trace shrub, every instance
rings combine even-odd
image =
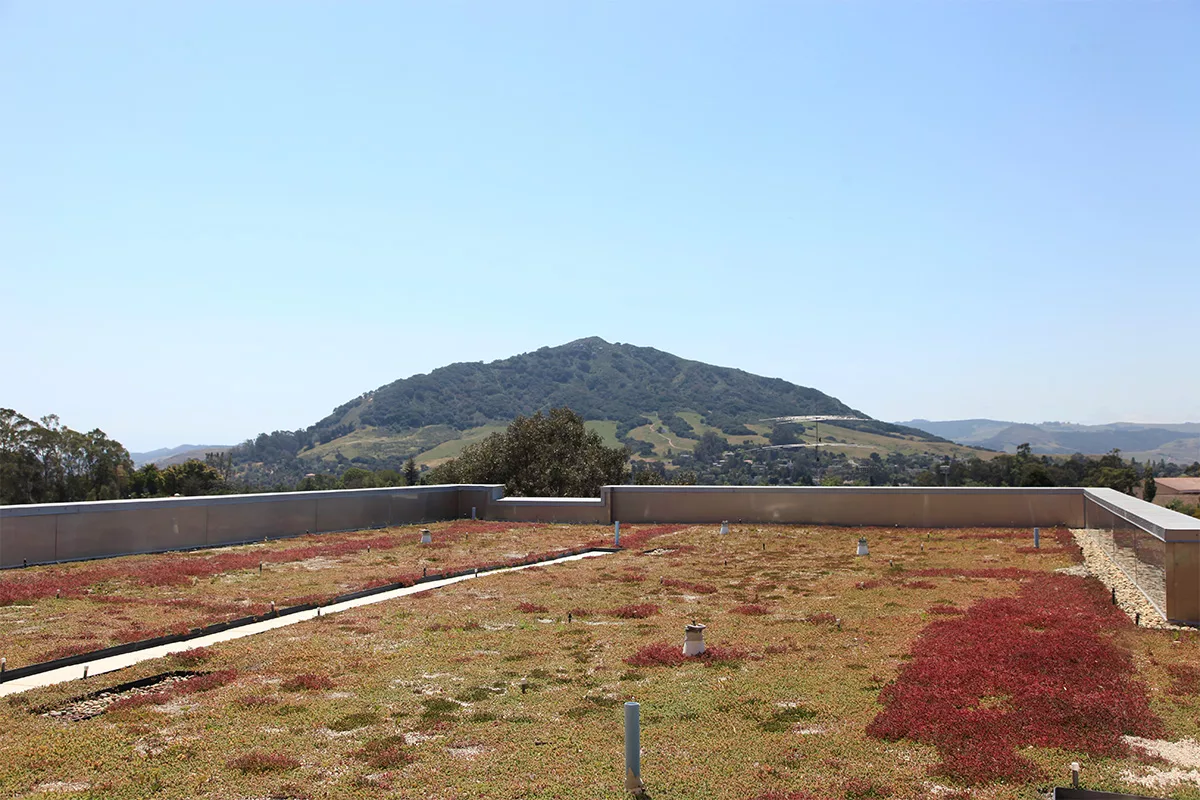
[[[649,540],[659,536],[673,533],[686,529],[688,525],[659,525],[643,527],[636,526],[623,527],[621,531],[621,546],[626,549],[638,549],[645,545]],[[612,537],[606,537],[595,541],[592,544],[603,546],[612,546]]]
[[[383,738],[371,740],[360,749],[351,754],[375,769],[387,769],[402,766],[413,759],[405,748],[405,741],[403,736],[389,736]]]
[[[718,591],[717,587],[710,584],[695,582],[689,582],[677,579],[669,578],[665,578],[662,582],[663,586],[680,589],[699,594],[710,594]]]
[[[1022,580],[1035,580],[1045,576],[1045,573],[1037,571],[1011,567],[1001,568],[930,568],[910,571],[909,575],[916,577],[982,578],[987,579]]]
[[[517,610],[523,613],[544,613],[548,612],[548,608],[542,605],[525,602],[523,601],[517,605]]]
[[[1172,679],[1172,684],[1168,692],[1173,695],[1200,695],[1200,667],[1186,664],[1169,664],[1167,668],[1168,673]]]
[[[658,614],[660,609],[656,604],[631,604],[612,609],[607,613],[611,616],[627,619],[643,619]]]
[[[329,677],[308,673],[294,676],[286,680],[281,684],[281,688],[287,691],[307,691],[324,690],[332,688],[335,685]]]
[[[199,647],[182,651],[174,654],[173,657],[176,662],[185,667],[194,667],[206,662],[215,656],[215,651],[207,647]]]
[[[79,643],[75,644],[60,646],[40,653],[34,657],[35,662],[44,662],[76,655],[84,654],[97,649],[95,643]]]
[[[169,691],[158,691],[154,692],[142,692],[124,697],[109,704],[105,711],[110,712],[137,708],[149,705],[161,705],[170,701],[171,695]]]
[[[361,712],[346,715],[334,721],[328,726],[331,731],[344,732],[354,730],[378,723],[381,719],[378,714],[371,712]]]
[[[173,691],[178,694],[186,694],[209,691],[228,684],[235,680],[238,674],[236,670],[228,669],[201,674],[180,682],[173,686]]]
[[[590,609],[582,608],[574,608],[569,612],[573,617],[584,618],[590,617],[592,615],[592,611]]]
[[[927,613],[935,615],[942,615],[946,616],[955,615],[960,615],[964,613],[962,610],[956,607],[947,605],[934,605],[927,609]]]
[[[717,666],[735,665],[748,658],[748,653],[736,647],[711,645],[707,647],[704,653],[696,656],[683,656],[681,645],[664,642],[657,642],[643,647],[624,660],[626,664],[637,667],[652,666],[676,667],[689,662],[697,662]]]
[[[299,761],[285,754],[255,751],[230,760],[226,764],[231,768],[249,774],[263,774],[267,773],[292,770],[301,766]]]
[[[731,613],[734,613],[751,616],[760,616],[772,613],[767,607],[759,604],[741,604],[730,609]]]
[[[890,785],[880,784],[867,780],[854,778],[847,781],[845,785],[844,796],[847,800],[865,800],[877,798],[887,798],[892,796],[893,790]]]

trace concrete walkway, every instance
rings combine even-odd
[[[0,697],[42,687],[79,679],[86,673],[89,677],[121,669],[138,663],[194,648],[208,646],[265,632],[330,614],[334,614],[358,607],[383,602],[465,581],[485,578],[493,575],[589,558],[609,554],[602,551],[567,556],[532,564],[498,569],[476,575],[472,574],[426,582],[412,586],[346,601],[316,609],[262,621],[204,636],[75,665],[0,683]]]

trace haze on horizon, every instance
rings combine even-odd
[[[883,420],[988,418],[1091,423],[1200,421],[1200,371],[1195,369],[1200,283],[1200,7],[1187,3],[1096,2],[696,4],[347,4],[15,2],[0,4],[0,279],[8,289],[0,331],[8,345],[0,403],[33,417],[54,412],[76,430],[101,428],[135,452],[192,442],[234,443],[262,431],[307,426],[365,390],[457,361],[488,361],[592,335],[809,385]]]

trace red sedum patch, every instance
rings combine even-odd
[[[1123,755],[1122,734],[1155,738],[1163,732],[1161,723],[1150,710],[1145,687],[1133,679],[1134,668],[1130,654],[1113,643],[1110,633],[1131,625],[1096,582],[1065,575],[1039,575],[1025,582],[1017,597],[980,600],[963,615],[928,625],[913,647],[913,659],[879,697],[885,708],[867,728],[869,735],[889,740],[908,739],[936,746],[942,759],[935,772],[973,784],[1038,779],[1041,770],[1017,752],[1028,745],[1086,752],[1095,755]]]

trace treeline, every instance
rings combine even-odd
[[[1072,486],[1108,487],[1130,494],[1153,484],[1153,476],[1200,475],[1200,462],[1189,467],[1163,462],[1150,464],[1124,459],[1118,450],[1096,458],[1078,454],[1068,458],[1033,455],[1028,444],[1020,446],[1016,454],[1000,454],[987,459],[973,456],[962,460],[932,454],[872,453],[866,457],[851,456],[826,447],[766,448],[757,445],[735,444],[710,431],[701,438],[692,452],[674,455],[672,465],[695,475],[698,483],[712,485],[815,485],[1033,487]],[[773,444],[794,444],[803,426],[776,426],[770,437]],[[830,437],[822,437],[826,443],[837,443]]]
[[[11,409],[0,409],[0,505],[119,499],[134,468],[127,449],[98,429],[85,433],[66,428],[54,414],[35,422]]]
[[[1099,458],[1077,455],[1067,458],[1034,455],[1025,444],[1014,454],[952,459],[927,453],[851,456],[828,448],[759,446],[732,442],[710,430],[701,436],[693,451],[674,454],[670,464],[636,460],[628,448],[610,448],[568,407],[516,419],[507,429],[465,449],[459,457],[423,473],[411,457],[398,467],[373,468],[347,463],[333,464],[331,473],[263,474],[253,481],[237,466],[240,459],[253,458],[260,464],[293,455],[301,444],[291,433],[264,434],[233,450],[163,468],[150,463],[136,470],[126,448],[97,429],[85,434],[66,427],[53,415],[34,421],[10,409],[0,409],[0,505],[150,497],[349,489],[443,483],[503,483],[509,496],[598,496],[601,485],[620,484],[943,486],[1104,486],[1153,500],[1156,476],[1200,476],[1200,462],[1187,466],[1165,463],[1147,464],[1124,458],[1115,450]],[[776,425],[770,440],[781,445],[795,442],[804,429],[801,425]],[[1200,516],[1196,507],[1175,501],[1175,510]],[[631,427],[640,417],[622,423]]]
[[[1097,458],[1077,454],[1067,459],[1032,455],[1029,444],[1021,444],[1015,454],[1002,454],[987,460],[976,458],[943,462],[917,476],[917,485],[1045,487],[1064,486],[1109,487],[1130,495],[1143,488],[1147,499],[1153,500],[1154,475],[1182,474],[1178,467],[1169,467],[1165,462],[1156,467],[1148,463],[1139,464],[1136,459],[1125,460],[1117,449]],[[1200,475],[1200,462],[1193,466]]]
[[[232,455],[227,453],[207,453],[204,461],[193,459],[161,469],[154,464],[147,464],[132,474],[123,496],[133,498],[238,494],[266,491],[281,492],[373,488],[416,485],[420,483],[420,470],[411,458],[402,470],[387,469],[374,471],[358,467],[349,467],[339,474],[309,473],[295,481],[278,481],[266,486],[253,484],[243,478],[235,477]]]
[[[344,468],[337,474],[307,474],[260,483],[238,476],[233,453],[208,453],[203,461],[193,460],[163,468],[151,463],[136,469],[127,448],[98,429],[84,434],[64,426],[55,414],[35,421],[11,409],[0,409],[0,505],[91,501],[159,497],[250,493],[266,490],[278,492],[416,485],[422,474],[411,458],[398,469],[370,469],[354,466]],[[253,442],[264,451],[286,452],[289,438],[265,434]]]

